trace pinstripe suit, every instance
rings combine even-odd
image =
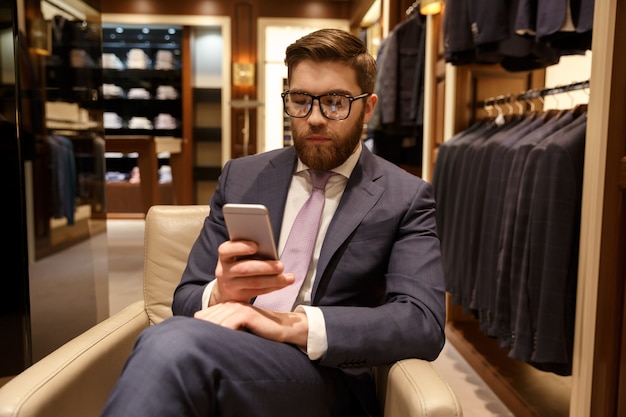
[[[567,375],[571,373],[578,257],[580,211],[586,124],[586,116],[582,115],[566,127],[545,140],[536,148],[538,166],[528,178],[533,188],[532,199],[528,200],[529,206],[529,220],[527,226],[527,235],[520,264],[524,266],[511,278],[515,281],[516,297],[512,299],[512,327],[516,336],[509,356],[514,358],[533,363],[538,367]]]

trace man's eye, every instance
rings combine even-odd
[[[308,103],[309,99],[306,95],[298,94],[291,94],[291,100],[294,104],[301,105],[305,105]]]
[[[344,101],[342,97],[336,97],[330,96],[332,97],[326,97],[323,104],[327,106],[338,107],[340,107],[344,105],[343,101]]]

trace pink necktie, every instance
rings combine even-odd
[[[323,171],[308,170],[312,183],[312,192],[298,213],[290,232],[281,257],[285,273],[292,272],[295,276],[295,283],[276,291],[258,296],[254,302],[255,306],[274,311],[291,311],[308,270],[318,232],[325,199],[325,187],[328,180],[335,173]]]

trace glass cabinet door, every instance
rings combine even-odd
[[[106,201],[104,191],[104,135],[102,119],[103,105],[101,94],[102,74],[100,59],[102,45],[101,16],[93,2],[55,0],[54,2],[40,1],[38,10],[30,10],[29,16],[39,15],[27,22],[31,30],[27,37],[28,59],[20,61],[32,67],[32,79],[20,79],[20,87],[31,100],[28,107],[32,123],[22,125],[23,131],[35,125],[33,153],[25,157],[27,211],[28,216],[30,320],[31,324],[33,362],[38,360],[71,339],[109,316],[108,282],[108,258],[106,228]],[[42,29],[36,33],[33,28]]]

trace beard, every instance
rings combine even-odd
[[[344,137],[340,137],[328,132],[324,132],[325,128],[310,127],[304,131],[299,131],[292,126],[293,143],[298,156],[303,163],[312,169],[323,171],[328,171],[339,166],[345,162],[354,151],[362,137],[363,127],[364,112],[361,112],[356,121]],[[307,142],[306,137],[312,134],[323,134],[328,136],[331,140],[331,144],[321,145],[315,145]]]

